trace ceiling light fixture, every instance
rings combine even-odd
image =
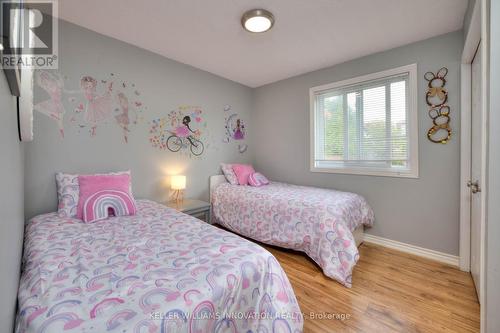
[[[0,43],[0,51],[3,51],[4,49],[3,45],[4,44]]]
[[[272,13],[266,10],[262,9],[254,9],[248,11],[244,13],[241,19],[241,22],[244,29],[250,32],[256,33],[260,33],[265,32],[271,29],[274,24],[275,19]]]

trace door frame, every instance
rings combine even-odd
[[[481,245],[480,278],[481,332],[484,332],[485,300],[486,289],[485,278],[485,256],[486,202],[487,191],[486,186],[487,139],[488,103],[487,99],[489,62],[488,57],[487,21],[488,8],[486,0],[477,0],[474,6],[468,31],[465,40],[461,63],[461,103],[460,158],[460,227],[459,266],[461,270],[470,272],[470,252],[471,248],[470,239],[471,231],[470,227],[471,219],[470,190],[466,184],[470,180],[471,168],[471,127],[466,125],[471,124],[471,105],[472,101],[471,80],[472,61],[477,50],[477,46],[481,41],[482,67],[481,79],[482,83],[482,109],[483,115],[482,119],[481,154],[482,166],[480,184],[483,189],[481,203],[480,239]]]

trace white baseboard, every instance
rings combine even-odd
[[[459,257],[452,255],[428,249],[409,244],[404,243],[364,233],[364,241],[370,243],[371,243],[414,255],[423,257],[447,264],[451,265],[458,268],[459,266]]]

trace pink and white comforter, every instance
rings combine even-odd
[[[27,227],[25,238],[24,268],[18,296],[19,304],[16,327],[16,332],[138,332],[302,332],[303,319],[293,291],[285,274],[276,260],[268,251],[240,237],[153,202],[139,200],[137,216],[117,217],[90,224],[74,219],[58,217],[56,213],[41,215],[33,219]]]
[[[352,193],[273,182],[268,185],[259,187],[241,186],[224,183],[218,186],[212,195],[213,214],[216,222],[237,233],[264,243],[305,252],[312,259],[322,268],[325,274],[348,287],[352,287],[352,270],[360,256],[352,233],[360,224],[371,226],[374,220],[374,213],[363,197]]]

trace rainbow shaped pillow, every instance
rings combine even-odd
[[[136,210],[133,198],[127,193],[122,191],[108,190],[104,190],[95,193],[89,197],[88,197],[83,206],[83,220],[88,223],[108,218],[112,216],[122,216],[135,215]]]
[[[255,172],[248,177],[248,184],[251,186],[258,187],[269,184],[269,180],[262,174],[258,172]]]
[[[117,174],[113,175],[87,175],[78,177],[80,188],[79,199],[77,211],[77,217],[88,223],[94,222],[114,216],[121,216],[136,215],[136,209],[135,201],[130,191],[130,174]]]

